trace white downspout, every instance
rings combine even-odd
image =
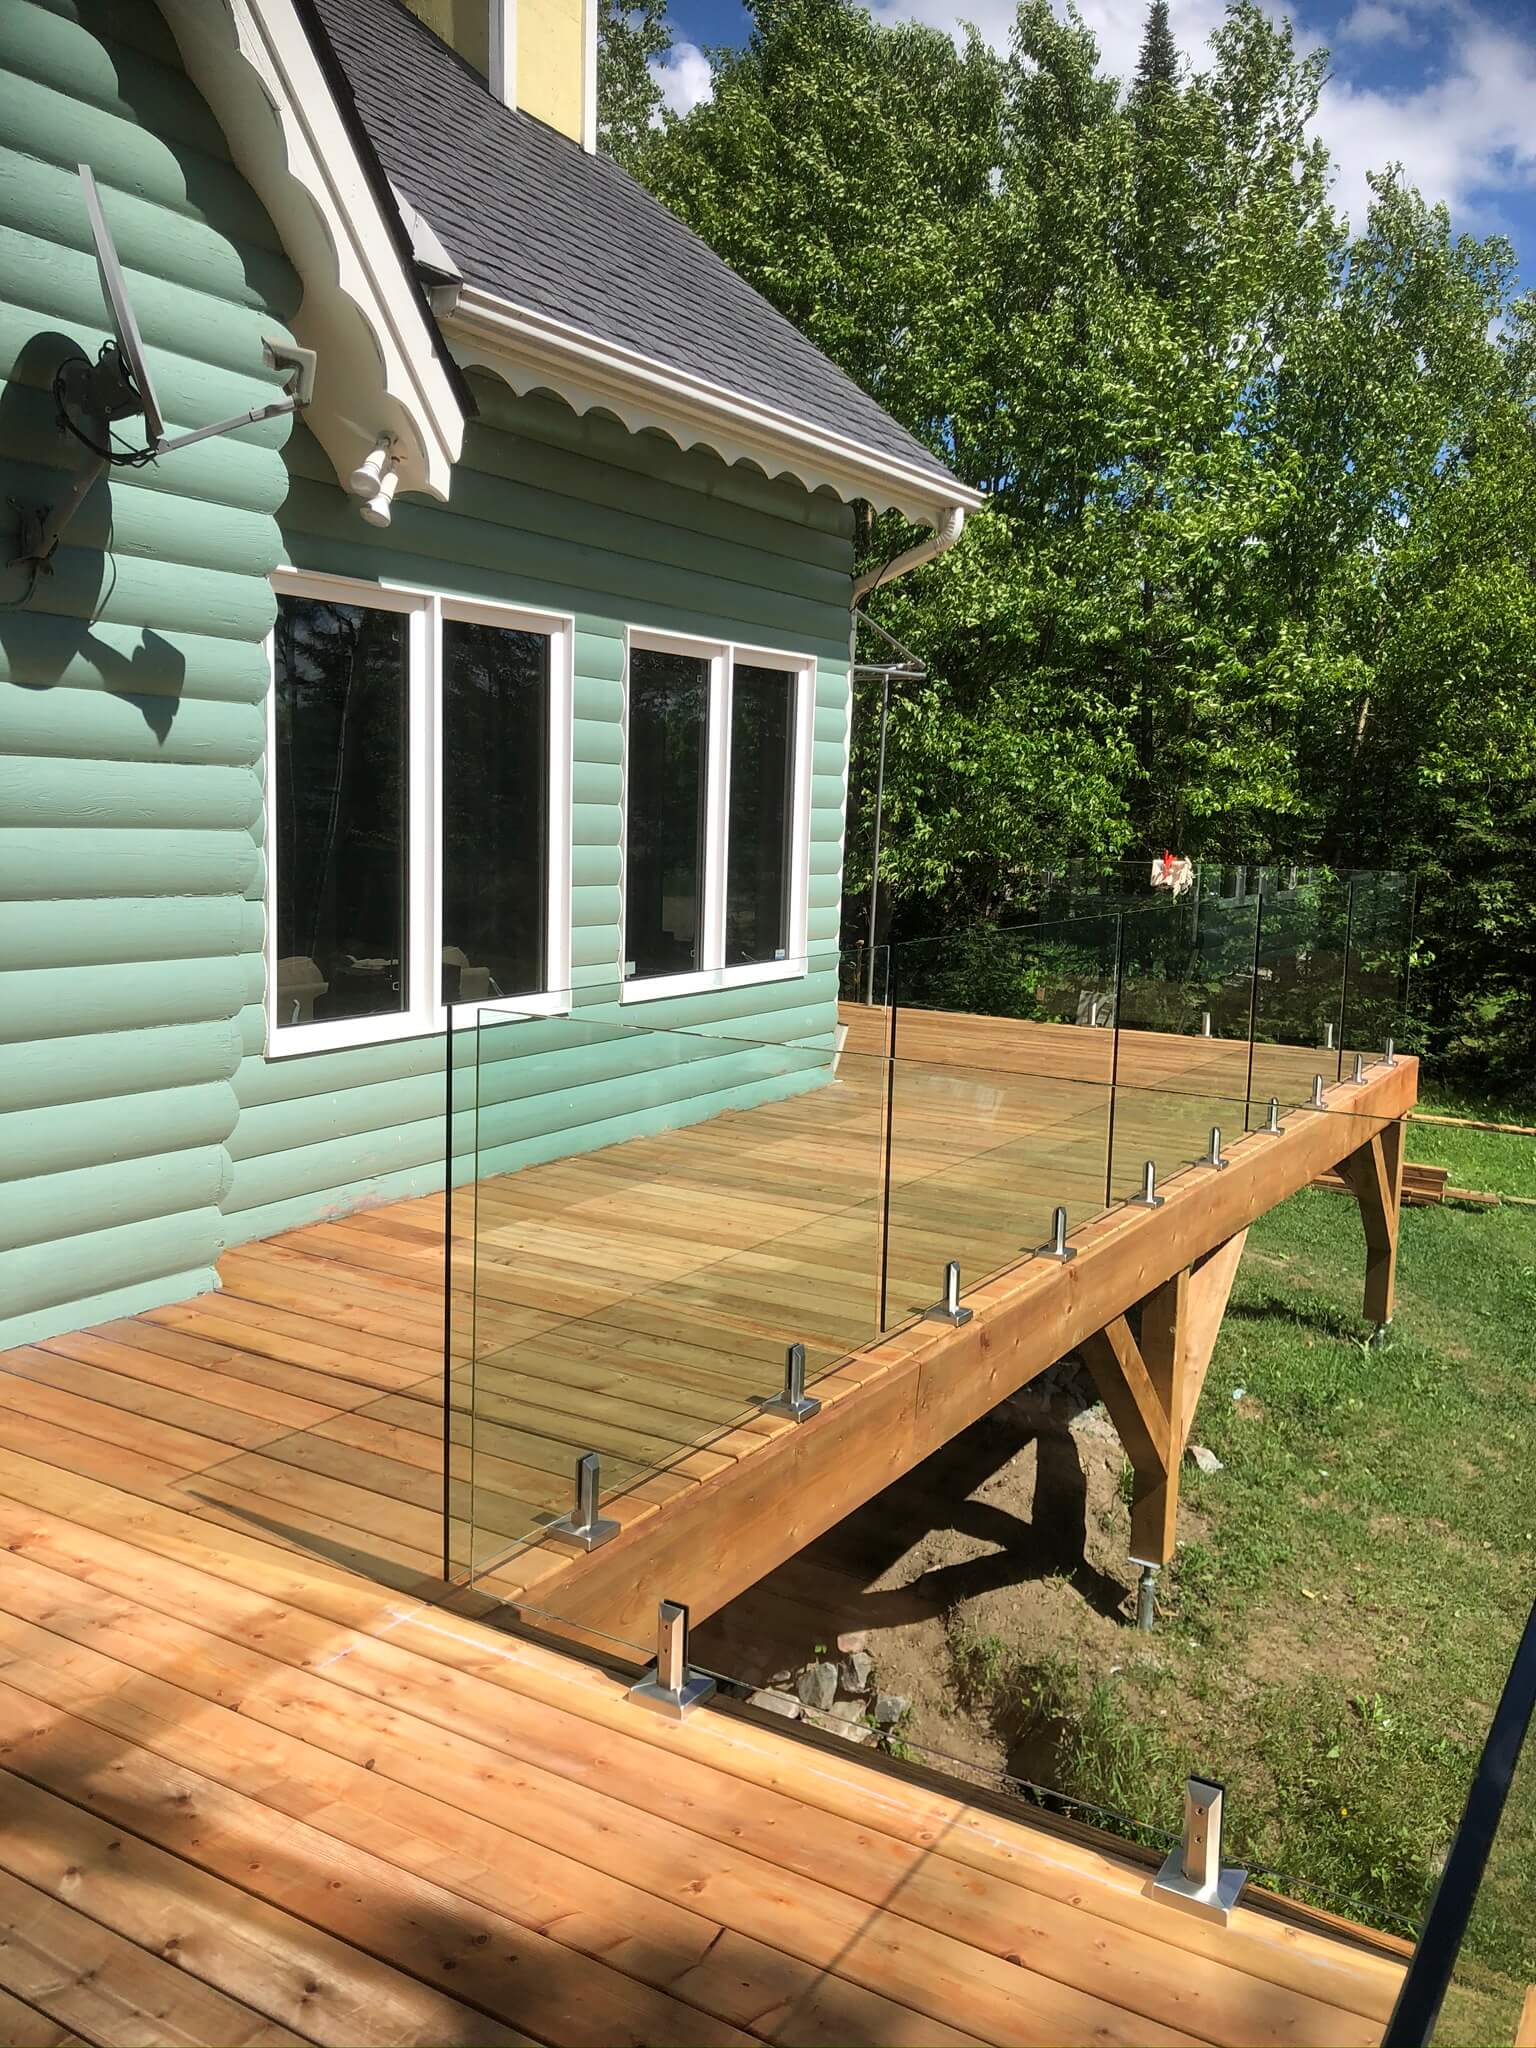
[[[899,555],[890,563],[881,568],[867,570],[855,578],[853,584],[853,601],[856,605],[865,595],[913,569],[922,566],[952,548],[961,536],[966,515],[964,506],[952,505],[946,509],[930,536]]]

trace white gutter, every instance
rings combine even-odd
[[[900,576],[933,560],[953,547],[960,538],[966,518],[966,508],[958,503],[947,506],[930,536],[897,556],[892,562],[880,568],[867,570],[855,578],[853,584],[853,601],[855,605],[867,594]]]

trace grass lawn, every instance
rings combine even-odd
[[[1194,1768],[1228,1784],[1229,1858],[1275,1874],[1278,1887],[1408,1935],[1417,1932],[1536,1585],[1536,1208],[1449,1206],[1404,1212],[1397,1322],[1388,1348],[1369,1350],[1359,1310],[1364,1246],[1355,1205],[1334,1193],[1307,1190],[1254,1226],[1194,1430],[1226,1468],[1207,1478],[1185,1465],[1189,1525],[1158,1632],[1127,1645],[1119,1668],[1086,1671],[1071,1660],[1019,1663],[996,1638],[954,1640],[958,1682],[1038,1754],[1041,1732],[1050,1731],[1056,1785],[1164,1829],[1180,1810],[1182,1778]],[[1524,1986],[1536,1982],[1536,1736],[1532,1737],[1470,1936],[1463,1978],[1445,2012],[1441,2039],[1512,2042]],[[1413,1126],[1408,1156],[1448,1164],[1453,1184],[1536,1196],[1536,1141]]]

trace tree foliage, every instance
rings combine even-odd
[[[1352,234],[1329,202],[1330,163],[1312,125],[1327,63],[1247,0],[1233,0],[1199,65],[1180,67],[1162,0],[1155,0],[1130,89],[1106,77],[1081,18],[1023,0],[1008,55],[916,25],[881,26],[852,0],[757,0],[748,47],[714,55],[714,97],[685,118],[646,126],[631,160],[653,188],[888,409],[991,499],[951,556],[875,595],[871,613],[926,658],[932,679],[893,712],[882,874],[907,930],[1006,910],[1033,871],[1069,855],[1171,845],[1191,854],[1417,868],[1426,878],[1421,928],[1439,1049],[1526,1075],[1536,1068],[1536,936],[1536,307],[1518,297],[1509,245],[1461,236],[1390,167],[1374,179],[1370,215]],[[868,762],[859,754],[848,880],[851,922],[867,880]],[[913,536],[890,517],[862,531],[868,561],[888,560]]]
[[[601,0],[598,39],[598,71],[599,147],[627,166],[639,161],[662,106],[662,93],[652,70],[669,52],[672,40],[664,0]]]

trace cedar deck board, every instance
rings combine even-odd
[[[371,1585],[31,1458],[0,1454],[0,1535],[14,1568],[0,1583],[0,1735],[10,1829],[0,1867],[81,1915],[85,1937],[119,1956],[125,1995],[147,1974],[160,1995],[136,2042],[208,2039],[207,2000],[224,1999],[257,2017],[250,2039],[624,2042],[951,2043],[1087,2040],[1362,2044],[1377,2039],[1400,1973],[1396,1959],[1245,1908],[1221,1930],[1150,1901],[1135,1859],[992,1813],[712,1708],[675,1728],[629,1705],[622,1679]],[[0,1990],[36,2005],[36,1972],[18,1982],[16,1953],[0,1946]]]

